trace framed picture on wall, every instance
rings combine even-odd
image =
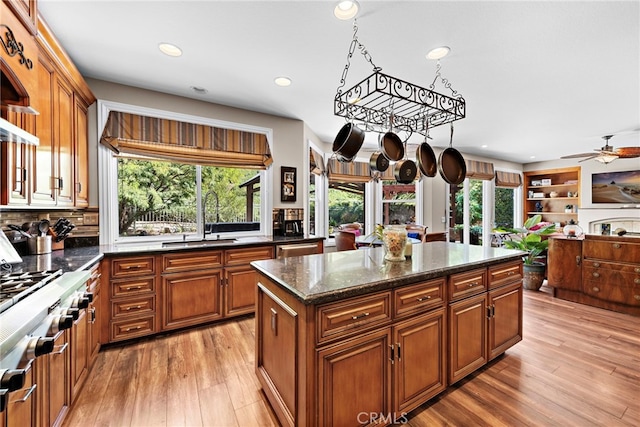
[[[296,167],[291,167],[281,166],[281,202],[296,202]]]

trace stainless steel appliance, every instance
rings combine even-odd
[[[62,270],[46,270],[31,272],[10,272],[0,275],[0,411],[4,411],[7,406],[9,393],[21,390],[24,385],[26,375],[36,357],[59,350],[54,348],[54,340],[58,333],[73,326],[74,320],[78,318],[81,309],[86,308],[92,300],[92,295],[86,292],[86,283],[90,275],[88,271],[71,272],[62,274]],[[19,402],[27,402],[38,384],[34,383],[20,394]]]

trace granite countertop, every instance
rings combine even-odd
[[[476,268],[513,260],[520,260],[525,253],[521,251],[501,248],[491,248],[455,243],[432,242],[412,245],[412,256],[403,262],[389,262],[383,260],[384,248],[371,248],[273,260],[253,261],[251,265],[281,286],[304,304],[319,304],[413,283]]]
[[[163,247],[161,242],[151,242],[128,244],[91,246],[52,251],[48,254],[21,256],[23,262],[12,264],[12,271],[17,272],[53,270],[62,269],[63,273],[87,269],[100,260],[105,256],[129,254],[129,255],[159,253],[209,249],[215,248],[224,249],[270,244],[284,244],[310,242],[316,242],[325,239],[321,237],[304,237],[256,236],[238,238],[231,242],[227,241],[216,242],[210,240],[202,245],[186,247],[182,246]]]

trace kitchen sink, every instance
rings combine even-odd
[[[237,241],[237,239],[231,238],[225,239],[200,240],[196,241],[185,241],[163,242],[161,247],[178,247],[176,248],[185,247],[201,247],[233,243]]]

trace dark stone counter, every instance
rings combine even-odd
[[[273,260],[254,261],[250,265],[280,285],[304,304],[319,304],[413,283],[464,271],[509,261],[522,259],[524,252],[501,248],[489,248],[455,243],[432,242],[412,245],[412,256],[403,262],[389,262],[383,260],[384,248],[371,248]]]
[[[238,238],[233,242],[222,242],[208,241],[212,244],[189,247],[162,247],[162,242],[152,243],[138,243],[115,245],[107,245],[71,248],[53,251],[49,254],[37,255],[22,255],[22,263],[12,264],[12,271],[19,272],[28,271],[57,270],[62,268],[63,272],[68,272],[87,269],[100,260],[105,256],[118,255],[130,255],[184,251],[192,251],[256,246],[268,244],[283,244],[313,242],[324,240],[323,237],[312,238],[298,237],[270,237],[259,236]]]

